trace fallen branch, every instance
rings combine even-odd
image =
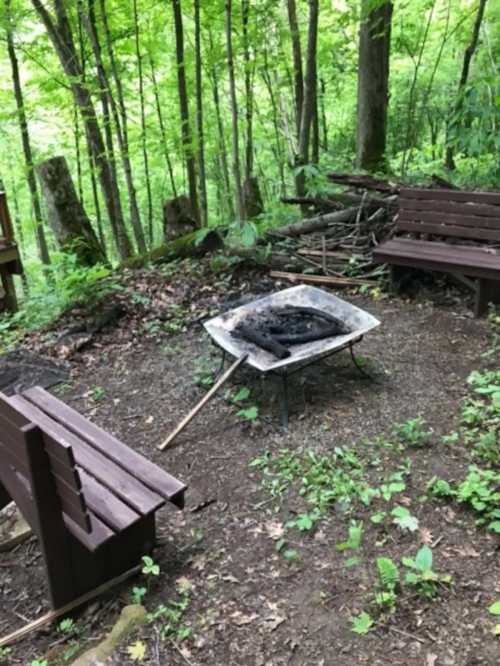
[[[329,172],[326,177],[332,182],[361,189],[369,189],[387,193],[398,193],[401,185],[385,180],[375,178],[369,175],[342,174],[333,172]]]
[[[33,621],[23,627],[0,639],[0,647],[12,644],[17,641],[36,630],[50,623],[60,617],[69,613],[78,607],[99,596],[127,579],[140,572],[143,566],[141,563],[117,577],[104,583],[93,590],[88,592],[58,609],[50,611],[36,620]]]
[[[276,279],[282,279],[289,280],[293,282],[299,282],[313,284],[320,284],[340,286],[377,286],[377,282],[363,279],[331,276],[313,275],[275,271],[270,271],[270,277]]]
[[[358,208],[354,207],[344,210],[318,216],[295,223],[281,227],[277,229],[273,230],[273,235],[280,237],[293,237],[325,229],[334,224],[339,223],[346,224],[354,220],[357,214]]]

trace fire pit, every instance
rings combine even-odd
[[[204,326],[214,341],[223,351],[223,364],[227,353],[237,358],[248,353],[246,363],[260,372],[278,374],[283,381],[283,425],[288,424],[287,376],[310,364],[349,347],[352,360],[360,372],[366,374],[357,363],[354,355],[353,346],[362,339],[363,335],[381,323],[370,314],[334,295],[312,286],[300,285],[267,296],[229,311],[205,322]],[[259,336],[264,337],[264,342],[271,340],[278,343],[278,349],[271,346],[263,347]],[[281,348],[281,355],[276,353]]]

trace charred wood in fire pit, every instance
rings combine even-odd
[[[301,314],[313,316],[330,322],[336,325],[338,330],[336,334],[345,334],[351,332],[343,320],[331,314],[311,307],[299,306],[290,306],[277,313],[280,316],[291,314]]]
[[[296,344],[302,344],[329,337],[333,337],[343,333],[344,331],[339,330],[339,326],[336,324],[331,324],[320,328],[316,328],[307,332],[295,334],[279,334],[273,336],[273,340],[280,343],[293,345]]]
[[[267,334],[259,332],[247,324],[241,323],[236,327],[235,332],[248,341],[253,343],[265,350],[270,352],[278,358],[283,359],[287,358],[291,355],[290,351],[271,336]]]

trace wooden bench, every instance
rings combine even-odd
[[[0,281],[4,296],[0,298],[5,301],[5,308],[13,312],[17,310],[17,301],[15,288],[12,275],[17,274],[22,274],[23,270],[18,247],[14,239],[14,231],[8,208],[6,195],[0,182]],[[2,309],[0,302],[0,312]]]
[[[397,233],[415,234],[417,238],[397,237],[381,244],[374,250],[374,260],[379,263],[385,263],[398,267],[413,267],[450,273],[475,292],[475,316],[481,316],[486,311],[489,303],[500,304],[500,253],[497,249],[500,245],[500,193],[485,193],[448,190],[402,189],[400,193]],[[455,239],[454,243],[436,240],[435,236],[441,239]],[[469,241],[478,241],[482,245],[473,245]],[[393,279],[398,273],[393,269]]]
[[[137,565],[144,554],[149,553],[155,543],[155,513],[168,500],[181,509],[184,504],[185,485],[42,389],[37,387],[9,398],[0,393],[0,509],[13,499],[38,537],[44,558],[52,607],[56,610]]]

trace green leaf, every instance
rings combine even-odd
[[[500,600],[499,600],[495,602],[488,608],[488,610],[489,612],[494,615],[500,615]]]
[[[414,532],[418,529],[419,523],[418,519],[410,513],[410,511],[406,507],[398,506],[391,511],[391,514],[394,518],[393,522],[397,525],[402,529]]]
[[[422,572],[428,570],[432,570],[433,558],[432,550],[426,545],[424,545],[418,551],[415,559],[415,563],[416,569]]]
[[[250,395],[250,389],[247,387],[242,387],[238,392],[233,398],[234,403],[235,402],[240,402],[246,400]]]
[[[246,409],[239,410],[236,415],[239,416],[247,420],[252,421],[256,420],[258,417],[258,409],[255,405]]]
[[[374,621],[368,613],[362,612],[357,616],[352,619],[352,631],[357,634],[362,635],[367,634],[373,625]]]
[[[389,558],[383,557],[379,557],[376,561],[379,577],[384,589],[390,589],[394,588],[399,579],[399,571],[397,565]]]

